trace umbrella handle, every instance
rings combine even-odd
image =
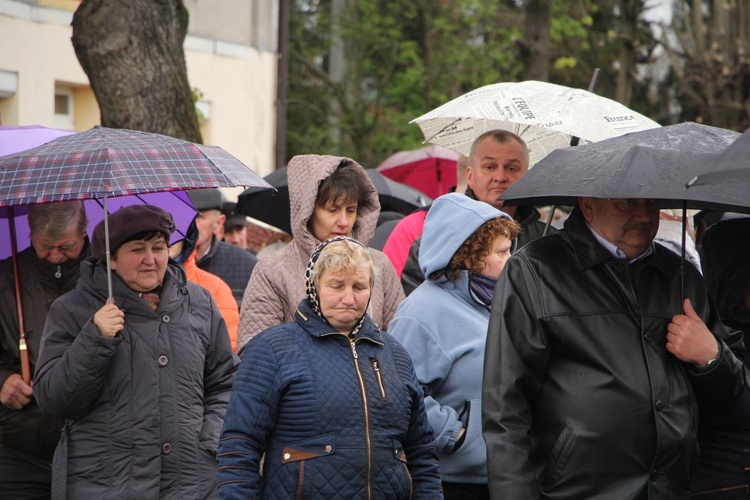
[[[111,303],[114,304],[112,288],[110,253],[109,229],[108,222],[108,215],[107,198],[106,194],[103,198],[104,224],[104,230],[106,271],[108,291],[108,299],[107,303]]]
[[[17,248],[16,233],[13,206],[7,207],[8,215],[14,277],[16,299],[19,328],[19,354],[21,365],[21,373],[23,381],[29,386],[31,382],[31,374],[29,358],[25,337],[25,331],[23,317],[23,312],[22,299],[19,276]]]
[[[25,338],[21,337],[19,344],[19,354],[21,365],[21,373],[23,381],[28,385],[31,385],[31,375],[29,355]]]

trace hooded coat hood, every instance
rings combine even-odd
[[[238,337],[238,353],[253,336],[270,327],[295,320],[294,314],[301,300],[305,298],[305,270],[312,253],[321,242],[309,230],[308,223],[313,213],[320,183],[333,174],[342,162],[349,162],[362,167],[349,158],[333,156],[301,155],[291,159],[288,165],[287,174],[290,203],[290,216],[293,241],[267,259],[262,260],[256,265],[247,287],[241,309]],[[404,295],[403,290],[390,260],[380,251],[369,248],[375,267],[375,282],[368,313],[374,322],[382,329],[386,329]],[[352,237],[367,247],[373,238],[380,209],[377,191],[371,179],[363,173],[368,188],[368,198],[366,206],[359,206]]]
[[[317,240],[307,227],[312,216],[320,184],[331,175],[343,162],[352,163],[362,168],[359,164],[349,158],[332,156],[312,155],[299,155],[292,158],[289,163],[287,172],[290,207],[291,228],[294,239],[304,251],[307,259],[321,241]],[[368,187],[368,202],[367,207],[359,207],[352,237],[367,246],[371,241],[375,231],[380,210],[380,205],[377,190],[368,176],[362,170]]]
[[[426,217],[419,255],[419,262],[422,272],[427,276],[448,266],[453,256],[468,238],[481,226],[487,221],[497,218],[503,218],[513,221],[510,216],[486,203],[473,200],[463,194],[455,193],[448,193],[434,201]],[[516,243],[514,239],[513,246],[514,251]]]

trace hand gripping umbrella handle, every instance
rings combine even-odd
[[[28,385],[31,385],[31,374],[29,356],[25,339],[22,335],[19,342],[19,353],[21,365],[21,373],[23,381]]]
[[[30,385],[31,381],[31,374],[29,357],[25,337],[25,333],[23,317],[23,312],[21,290],[19,278],[17,248],[16,234],[13,207],[9,205],[8,210],[9,229],[10,235],[15,288],[18,321],[19,325],[19,354],[21,365],[22,379],[26,384]]]

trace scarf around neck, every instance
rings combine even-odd
[[[495,288],[498,280],[490,276],[478,273],[470,273],[470,287],[480,301],[489,308],[491,306],[494,295]]]

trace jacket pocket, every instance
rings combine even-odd
[[[282,475],[292,479],[291,475],[296,475],[295,498],[306,498],[307,496],[305,492],[306,486],[310,489],[305,480],[306,476],[312,479],[317,475],[312,471],[307,471],[309,461],[314,459],[333,455],[336,451],[335,444],[335,433],[328,433],[308,439],[290,444],[284,447],[281,454],[281,462],[283,467],[293,466],[297,467],[296,474],[288,472]]]
[[[462,425],[464,432],[461,437],[457,439],[455,443],[451,453],[452,453],[460,449],[465,442],[469,431],[469,424],[471,420],[472,404],[470,400],[466,400],[464,406],[464,407],[458,416],[458,420],[462,423]]]
[[[379,363],[377,358],[371,358],[370,360],[373,371],[379,388],[379,393],[382,401],[387,401],[387,394],[385,385],[384,381],[384,377]]]
[[[539,485],[542,490],[549,490],[558,482],[566,468],[573,451],[576,439],[575,433],[571,427],[566,426],[560,434],[543,468],[540,473],[538,481]]]

